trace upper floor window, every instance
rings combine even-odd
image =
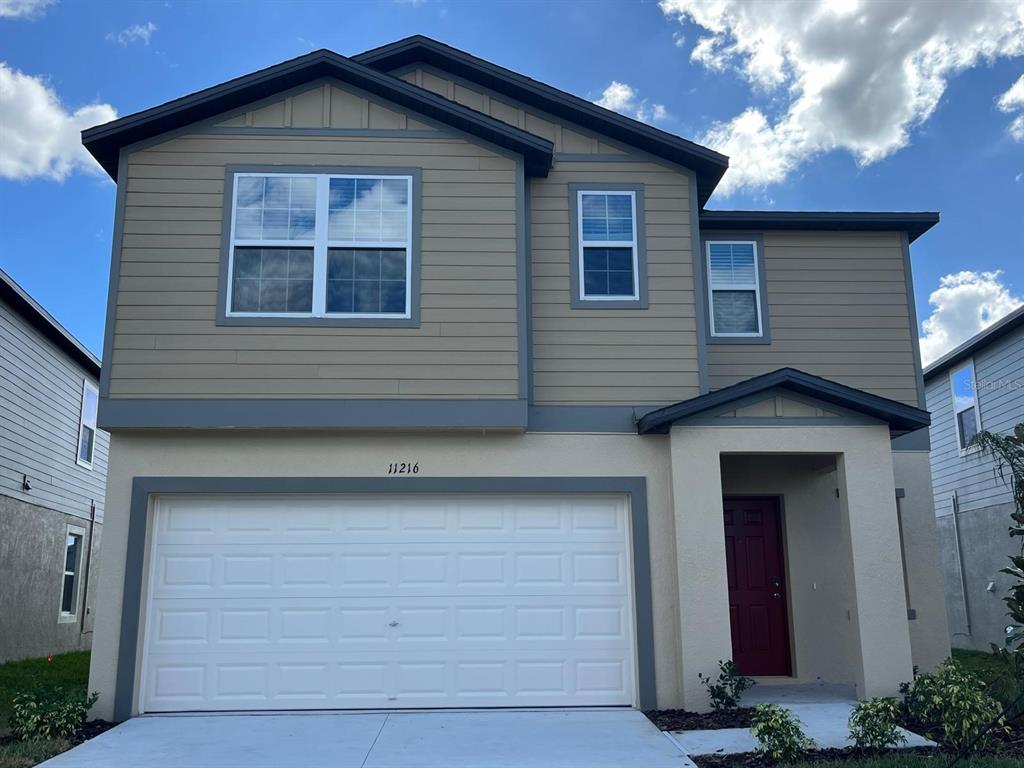
[[[951,371],[950,376],[956,430],[959,448],[966,449],[970,440],[981,428],[980,414],[977,404],[977,392],[973,361],[969,361],[958,368]]]
[[[98,389],[88,381],[84,381],[83,386],[80,413],[80,427],[78,435],[77,464],[92,469],[96,438],[98,401]]]
[[[412,177],[405,175],[237,173],[235,177],[226,299],[227,317],[339,318],[411,318],[412,234]]]
[[[585,188],[570,184],[571,207],[574,213],[572,266],[571,273],[573,284],[572,304],[576,307],[629,307],[644,306],[645,300],[646,266],[644,260],[642,230],[642,187],[638,185],[616,185],[615,189]]]
[[[711,333],[712,337],[763,337],[763,332],[757,242],[753,241],[723,241],[707,241],[706,248]]]

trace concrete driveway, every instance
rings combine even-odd
[[[41,765],[51,768],[314,768],[321,766],[335,768],[597,768],[686,768],[695,765],[638,710],[546,710],[470,712],[250,714],[151,716],[137,717]]]

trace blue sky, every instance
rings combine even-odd
[[[777,3],[770,14],[737,0],[715,10],[700,0],[653,2],[454,2],[439,0],[328,3],[106,2],[0,0],[0,54],[9,88],[0,90],[0,264],[93,351],[101,348],[115,186],[73,148],[73,133],[90,117],[128,114],[324,46],[347,55],[419,32],[576,94],[599,101],[687,138],[715,143],[734,158],[727,194],[715,194],[708,207],[828,210],[939,210],[943,222],[912,246],[919,320],[933,315],[928,299],[944,276],[969,271],[974,275],[945,281],[931,331],[936,348],[951,344],[1013,306],[1024,293],[1024,134],[1024,81],[1019,99],[1010,91],[1024,70],[1024,11],[1007,28],[1006,3],[949,4],[885,3],[885,14],[902,10],[905,18],[883,45],[872,30],[861,37],[844,29],[892,23],[880,9],[845,2],[846,20],[806,16],[817,3]],[[929,41],[957,53],[922,72],[927,87],[900,80]],[[823,84],[821,72],[847,73]]]

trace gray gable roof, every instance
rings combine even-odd
[[[925,379],[931,378],[971,355],[978,350],[992,343],[1018,328],[1024,328],[1024,305],[1008,314],[988,327],[938,359],[925,368],[923,374]]]
[[[321,49],[134,114],[82,131],[83,144],[112,178],[116,180],[119,152],[122,147],[207,119],[321,78],[331,77],[524,156],[527,174],[546,177],[553,155],[553,145],[550,141],[358,63],[329,50]]]
[[[869,393],[792,368],[782,368],[694,398],[650,412],[640,418],[637,428],[639,434],[663,434],[669,432],[673,424],[690,417],[758,393],[776,389],[787,390],[878,419],[889,424],[890,434],[895,437],[930,425],[930,416],[927,411]]]
[[[101,367],[99,359],[81,343],[5,272],[0,268],[0,299],[6,302],[23,318],[95,378],[99,378]]]
[[[353,60],[382,71],[391,71],[410,64],[421,63],[430,64],[556,116],[586,126],[599,133],[691,169],[697,174],[698,195],[701,205],[705,203],[728,168],[728,158],[708,148],[598,106],[586,100],[422,35],[416,35],[352,56]]]

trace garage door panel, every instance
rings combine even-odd
[[[501,543],[497,543],[337,544],[281,545],[266,544],[212,545],[160,545],[155,556],[154,598],[175,598],[201,595],[212,598],[295,596],[380,596],[410,594],[430,595],[442,591],[463,594],[487,594],[499,590],[506,594],[626,594],[629,584],[626,554],[620,544],[573,541],[573,551],[565,552],[565,543]]]
[[[455,537],[459,541],[564,541],[567,536],[579,541],[621,541],[625,533],[621,499],[554,499],[525,497],[505,501],[417,497],[415,510],[404,501],[373,496],[350,496],[340,505],[336,497],[312,496],[298,500],[288,497],[231,496],[209,498],[203,509],[197,509],[187,497],[162,502],[158,530],[162,544],[312,543],[446,541]]]
[[[143,711],[479,706],[631,705],[634,701],[633,622],[626,505],[622,497],[279,497],[170,497],[158,500],[152,547],[141,695]]]
[[[276,653],[252,654],[244,658],[213,658],[199,654],[166,661],[158,656],[152,659],[147,711],[178,711],[184,706],[211,710],[362,707],[372,708],[440,706],[561,706],[570,695],[577,704],[628,705],[632,703],[631,675],[624,660],[611,654],[589,654],[582,651],[566,654],[543,651],[520,650],[510,654],[471,650],[442,657],[422,650],[384,655],[353,653],[341,661],[329,654],[308,653],[301,662]]]
[[[344,598],[327,605],[319,598],[257,600],[247,599],[200,607],[177,600],[157,600],[152,603],[150,649],[160,653],[212,652],[243,653],[249,648],[281,645],[288,653],[332,649],[342,652],[423,644],[434,646],[456,645],[461,648],[513,648],[518,644],[551,648],[617,643],[619,648],[627,648],[630,636],[627,610],[621,599],[580,596],[567,605],[563,596],[540,596],[510,597],[497,595],[486,597],[462,597],[400,598],[383,606],[374,598]]]

